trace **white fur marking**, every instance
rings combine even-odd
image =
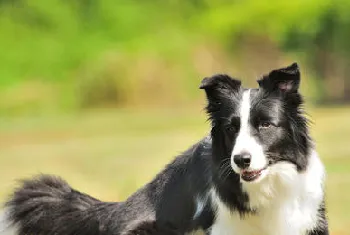
[[[17,226],[12,226],[8,220],[8,214],[7,216],[8,211],[5,209],[1,211],[0,212],[0,235],[17,235],[18,233],[16,227]]]
[[[199,196],[197,196],[196,201],[196,210],[193,217],[193,220],[197,219],[200,216],[204,209],[206,204],[209,197],[209,194],[208,194],[203,197]],[[193,231],[189,233],[186,233],[186,235],[205,235],[205,233],[202,229],[198,229],[200,230]]]
[[[250,95],[250,90],[244,91],[242,101],[240,105],[240,120],[241,124],[239,133],[236,139],[235,145],[232,152],[231,159],[231,163],[233,170],[238,174],[240,170],[233,160],[233,156],[236,155],[241,154],[245,152],[249,153],[252,157],[250,166],[249,170],[259,170],[263,168],[267,165],[267,160],[262,147],[251,134],[249,121],[250,115],[251,106]],[[256,182],[264,177],[262,174]]]
[[[193,219],[197,219],[199,217],[203,210],[205,206],[206,200],[201,199],[203,198],[198,197],[196,201],[196,209],[195,213],[193,217]]]
[[[250,89],[249,89],[243,93],[242,100],[240,108],[241,122],[241,132],[245,133],[248,132],[249,132],[249,119],[251,106],[250,101]]]
[[[199,218],[197,217],[200,216],[204,209],[206,204],[207,204],[208,199],[210,198],[210,194],[209,193],[205,193],[205,194],[201,196],[197,196],[196,201],[196,210],[194,214],[193,219]]]

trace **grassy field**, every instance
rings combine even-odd
[[[154,112],[132,111],[125,110],[117,111],[96,110],[82,115],[73,115],[29,118],[0,118],[0,200],[4,200],[11,191],[15,185],[15,179],[27,177],[37,173],[48,173],[60,175],[70,182],[72,186],[103,200],[122,200],[152,178],[168,162],[179,153],[197,141],[209,131],[204,112],[200,108],[191,110],[159,110]],[[332,234],[345,235],[350,217],[350,106],[340,108],[320,108],[309,111],[313,121],[312,133],[317,143],[317,147],[326,165],[328,173],[327,190],[327,202],[329,206],[329,215]]]

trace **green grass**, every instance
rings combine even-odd
[[[192,110],[158,110],[154,112],[134,111],[95,111],[79,115],[74,115],[29,118],[0,118],[0,199],[5,200],[15,185],[15,179],[27,177],[40,172],[61,175],[74,187],[79,189],[103,200],[122,200],[148,181],[178,154],[194,143],[209,131],[204,112],[199,107]],[[345,234],[350,217],[350,110],[349,106],[341,108],[325,108],[313,109],[309,112],[313,118],[312,133],[317,143],[317,148],[326,165],[328,174],[327,187],[327,202],[329,206],[329,216],[332,233]]]

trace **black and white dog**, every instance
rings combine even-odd
[[[226,75],[217,75],[203,80],[200,87],[205,90],[208,100],[207,111],[211,124],[211,134],[200,141],[172,162],[148,184],[129,197],[125,202],[113,203],[102,202],[73,189],[64,181],[56,177],[43,175],[23,182],[5,206],[0,227],[0,234],[13,235],[75,235],[164,234],[257,235],[328,235],[328,226],[325,213],[324,194],[325,169],[316,152],[308,130],[308,123],[302,109],[303,101],[299,93],[300,75],[298,65],[294,63],[288,67],[271,71],[259,81],[259,89],[246,89],[241,86],[241,82]]]

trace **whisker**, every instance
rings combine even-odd
[[[226,180],[232,173],[233,172],[231,168],[227,168],[227,169],[226,173],[227,171],[226,175],[221,179]]]
[[[230,158],[226,158],[220,161],[220,165],[226,162],[226,161],[230,161],[231,159]]]
[[[230,161],[230,158],[226,158],[221,161],[222,163],[220,164],[219,171],[219,178],[223,179],[223,180],[227,179],[232,172]]]

